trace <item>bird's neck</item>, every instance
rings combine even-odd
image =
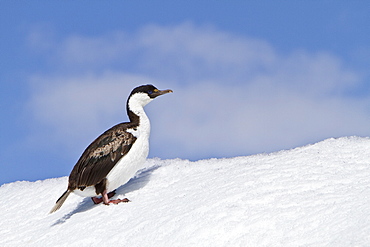
[[[140,133],[140,134],[144,134],[149,135],[150,131],[150,122],[144,110],[144,107],[139,104],[131,103],[129,102],[127,105],[127,113],[130,120],[130,122],[133,128],[137,129]]]

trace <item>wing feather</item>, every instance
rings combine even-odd
[[[69,177],[69,189],[73,190],[77,188],[83,189],[88,186],[96,185],[102,181],[121,158],[127,154],[136,140],[136,137],[130,133],[125,131],[128,127],[125,123],[121,123],[106,131],[88,146],[74,167]]]

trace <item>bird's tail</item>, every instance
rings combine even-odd
[[[67,189],[63,194],[56,202],[55,206],[53,207],[49,213],[50,214],[58,210],[63,204],[71,192],[71,191]]]

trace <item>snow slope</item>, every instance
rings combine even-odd
[[[170,160],[151,159],[147,161],[147,167],[126,185],[118,190],[119,197],[127,196],[132,202],[116,205],[93,205],[90,199],[71,195],[61,209],[53,214],[47,214],[67,186],[67,177],[57,178],[34,182],[14,182],[0,187],[2,198],[0,205],[1,218],[0,235],[0,246],[110,246],[116,244],[120,246],[336,246],[370,246],[370,138],[352,137],[326,140],[316,144],[276,153],[224,159],[212,159],[193,162],[178,159]]]

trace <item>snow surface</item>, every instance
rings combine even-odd
[[[221,159],[211,159],[194,162],[177,159],[170,160],[150,159],[146,161],[146,168],[127,184],[118,189],[118,198],[128,197],[132,202],[115,205],[94,205],[89,198],[83,198],[72,194],[60,210],[53,214],[47,214],[67,186],[67,177],[31,182],[22,181],[6,184],[0,187],[1,200],[0,207],[2,218],[0,229],[0,246],[165,246],[347,246],[370,246],[370,138],[349,137],[349,138],[329,139],[316,144],[276,153]]]

